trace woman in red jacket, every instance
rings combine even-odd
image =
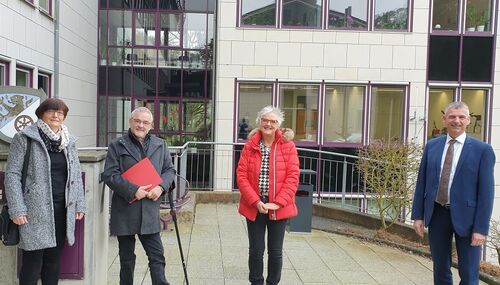
[[[278,284],[281,278],[282,260],[282,252],[285,229],[287,219],[297,215],[297,208],[295,204],[295,193],[298,187],[299,173],[299,163],[297,151],[293,139],[293,130],[279,128],[284,119],[283,112],[271,106],[265,106],[257,115],[256,123],[259,127],[251,132],[248,140],[243,149],[237,168],[237,181],[241,196],[240,195],[239,213],[246,217],[249,240],[249,280],[251,284],[264,284],[263,269],[263,258],[265,247],[265,232],[267,227],[268,235],[267,241],[268,247],[268,271],[266,284]]]

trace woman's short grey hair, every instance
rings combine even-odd
[[[256,125],[260,125],[262,117],[269,114],[272,114],[276,116],[278,123],[278,128],[283,123],[284,119],[284,114],[280,109],[269,105],[260,110],[257,114],[256,123]]]
[[[151,121],[153,121],[153,115],[152,113],[148,108],[144,107],[138,107],[132,111],[131,114],[130,118],[133,118],[135,114],[140,112],[142,113],[146,113],[150,115]]]
[[[457,102],[453,102],[446,106],[444,113],[446,117],[446,113],[447,114],[449,110],[454,109],[462,109],[466,110],[467,116],[469,116],[469,107],[464,102],[458,101]]]

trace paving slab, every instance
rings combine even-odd
[[[432,284],[432,263],[430,259],[392,248],[344,236],[316,230],[306,234],[286,232],[285,236],[282,277],[281,284],[287,285],[380,284]],[[246,220],[237,213],[237,204],[217,204],[197,204],[193,221],[180,223],[179,228],[189,279],[191,285],[248,285],[248,241],[246,229]],[[167,265],[166,270],[167,278],[172,285],[184,284],[184,275],[173,224],[160,234],[165,247]],[[137,259],[133,285],[151,285],[146,256],[138,240],[136,246]],[[117,241],[115,237],[110,237],[109,242],[108,267],[108,284],[119,284],[119,262]],[[452,269],[455,277],[454,284],[459,284],[457,269]],[[264,258],[265,272],[267,269],[267,258]]]

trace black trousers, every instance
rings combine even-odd
[[[283,256],[282,251],[286,225],[287,220],[269,220],[268,214],[262,214],[258,213],[255,221],[251,221],[247,219],[247,223],[249,242],[249,258],[248,262],[249,266],[249,280],[252,285],[260,285],[264,284],[263,269],[263,258],[265,247],[265,232],[267,227],[268,234],[267,236],[268,252],[268,272],[266,282],[266,284],[272,285],[279,284],[281,278],[281,274],[283,261]]]
[[[144,235],[138,235],[140,241],[148,257],[150,273],[153,285],[169,285],[165,276],[165,264],[164,250],[159,233]],[[135,242],[136,240],[135,235],[129,235],[125,236],[117,236],[119,246],[120,268],[120,285],[134,285],[133,281],[136,257],[135,253]]]
[[[57,247],[49,248],[38,250],[28,251],[22,250],[22,262],[19,279],[19,285],[37,285],[38,280],[41,279],[43,285],[54,285],[58,284],[59,278],[61,257],[66,235],[66,210],[64,205],[60,206],[54,205],[55,212],[54,213],[55,223],[56,239]]]

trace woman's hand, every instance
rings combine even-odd
[[[76,215],[75,219],[78,220],[79,220],[83,219],[84,215],[84,213],[82,212],[77,212]]]
[[[267,203],[263,206],[268,210],[279,210],[277,209],[281,208],[278,204],[272,203]]]
[[[266,208],[264,203],[261,201],[259,201],[256,206],[259,212],[259,213],[263,214],[267,214],[268,213],[268,209]]]
[[[11,220],[16,224],[19,225],[27,224],[28,223],[27,216],[19,216]]]

